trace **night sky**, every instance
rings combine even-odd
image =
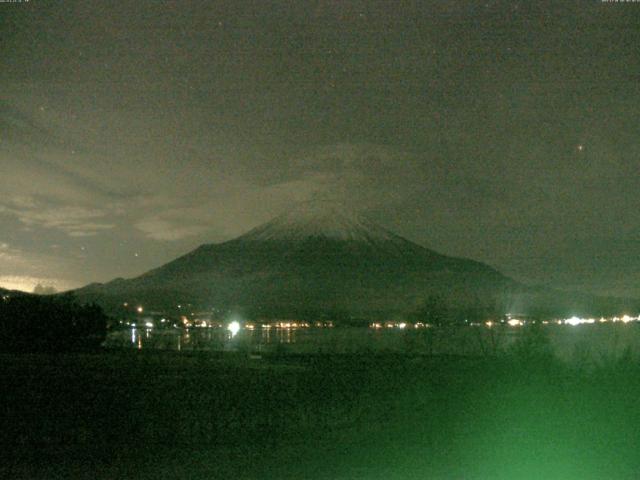
[[[278,214],[293,203],[317,197],[338,199],[364,211],[379,223],[412,240],[440,252],[484,261],[517,279],[531,283],[640,297],[640,3],[609,3],[594,1],[308,1],[33,1],[0,4],[0,286],[30,290],[38,283],[61,289],[143,273],[202,244],[227,240]]]

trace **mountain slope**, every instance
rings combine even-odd
[[[442,255],[403,238],[358,215],[335,205],[316,202],[299,206],[235,239],[219,244],[206,244],[175,260],[133,279],[117,279],[106,284],[93,284],[76,291],[81,300],[97,302],[109,309],[126,302],[143,304],[149,309],[174,310],[178,304],[191,304],[193,309],[217,308],[223,310],[239,307],[258,316],[321,315],[336,311],[353,316],[372,317],[379,314],[406,314],[419,311],[429,297],[438,296],[460,317],[508,312],[558,315],[590,312],[595,315],[610,307],[615,313],[620,301],[578,294],[526,287],[506,277],[491,267],[476,261]]]
[[[237,306],[266,314],[297,314],[301,312],[341,311],[357,315],[366,315],[372,312],[400,312],[414,310],[428,295],[435,294],[472,299],[518,288],[517,284],[490,267],[475,261],[444,256],[402,238],[361,216],[332,205],[314,203],[302,205],[235,239],[219,244],[205,245],[165,265],[130,280],[118,279],[103,285],[93,284],[75,292],[81,299],[116,305],[124,301],[139,302],[157,308],[170,308],[179,303],[190,303],[202,308],[216,307],[224,309]]]

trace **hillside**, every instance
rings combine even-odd
[[[153,309],[175,309],[178,304],[192,304],[193,309],[240,309],[258,316],[317,315],[339,315],[370,317],[382,314],[411,314],[422,310],[428,298],[435,296],[458,316],[496,315],[518,308],[520,312],[534,311],[547,312],[556,308],[574,310],[583,304],[600,309],[601,305],[590,296],[573,297],[559,292],[528,288],[510,279],[491,267],[476,261],[442,255],[401,237],[359,215],[332,204],[312,203],[299,206],[236,238],[220,244],[206,244],[175,260],[133,279],[117,279],[106,284],[93,284],[76,291],[81,300],[98,302],[109,309],[126,302],[140,304]],[[541,310],[538,298],[547,302]]]

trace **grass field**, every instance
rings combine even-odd
[[[241,355],[221,355],[112,351],[92,354],[31,355],[0,355],[1,478],[50,479],[94,478],[98,479],[219,478],[282,479],[633,479],[640,473],[640,408],[640,364],[624,358],[587,370],[566,366],[546,356],[527,360],[511,356],[477,358],[386,355],[309,356],[251,360]]]

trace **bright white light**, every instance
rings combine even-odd
[[[239,331],[241,327],[240,326],[239,322],[235,321],[233,321],[228,325],[227,329],[231,334],[232,337],[236,335]]]
[[[564,324],[567,325],[575,326],[585,324],[593,324],[597,321],[593,318],[588,318],[586,319],[575,316],[572,317],[564,320]]]
[[[633,319],[628,315],[624,315],[621,320],[625,323],[627,323],[631,321]]]
[[[143,307],[142,306],[138,306],[137,308],[137,312],[140,313],[144,312],[143,311]]]
[[[493,322],[491,321],[486,321],[485,324],[487,327],[491,327],[493,326]]]
[[[406,327],[406,323],[403,322],[398,325],[398,326],[400,329],[404,329]]]
[[[564,323],[570,325],[575,326],[580,324],[584,322],[579,318],[575,316],[574,316],[570,318],[569,318],[564,321]]]
[[[511,326],[513,327],[518,326],[522,326],[523,324],[523,322],[521,320],[517,319],[510,319],[507,323]]]
[[[154,326],[155,325],[151,322],[146,322],[145,325],[147,328],[153,328]]]

